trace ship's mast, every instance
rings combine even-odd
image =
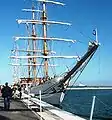
[[[34,63],[33,68],[33,73],[34,81],[36,81],[36,58],[33,58],[33,65]],[[32,23],[32,37],[34,37],[35,39],[36,35],[36,24],[34,23]],[[36,49],[36,40],[34,39],[32,39],[33,51],[33,56],[36,56],[36,51],[35,53]],[[34,4],[32,7],[32,20],[35,20],[35,12],[33,11],[34,9]]]
[[[30,41],[28,39],[28,51],[27,56],[30,56],[31,55],[30,50]],[[29,80],[31,77],[31,71],[30,70],[31,66],[30,65],[28,65],[28,76]],[[28,30],[29,26],[27,25],[28,36],[30,37],[30,34]],[[31,60],[31,58],[28,58],[28,64],[29,64],[30,64]]]
[[[43,55],[46,56],[48,55],[47,40],[46,41],[47,35],[47,26],[46,22],[43,22],[42,26],[43,24],[43,39],[44,37],[43,44]],[[44,60],[44,74],[46,80],[48,76],[48,60],[46,57]],[[46,21],[47,20],[46,9],[46,4],[44,1],[42,4],[43,9],[42,16],[42,21]]]
[[[25,24],[27,27],[28,32],[28,36],[24,36],[14,37],[15,41],[22,40],[27,40],[28,42],[27,41],[28,46],[27,50],[20,50],[18,49],[19,52],[27,52],[27,56],[11,56],[12,59],[27,59],[27,63],[21,64],[17,64],[19,63],[13,64],[13,63],[10,65],[17,66],[27,66],[28,70],[28,77],[29,81],[32,75],[35,83],[37,80],[37,66],[43,66],[44,76],[45,80],[47,80],[49,75],[48,72],[48,66],[54,66],[52,67],[56,66],[52,64],[48,64],[48,60],[54,58],[62,58],[69,59],[67,58],[73,59],[78,57],[76,56],[50,56],[49,53],[55,53],[55,52],[48,49],[47,42],[50,41],[56,41],[60,42],[63,41],[68,42],[72,42],[72,43],[76,42],[76,40],[68,39],[53,37],[47,37],[47,25],[50,24],[57,24],[70,26],[71,25],[70,23],[66,23],[61,21],[57,21],[47,20],[46,4],[52,4],[61,5],[63,6],[65,4],[58,2],[57,2],[46,0],[38,0],[38,2],[40,2],[42,6],[42,10],[35,10],[34,5],[33,3],[32,8],[33,9],[23,9],[23,11],[28,12],[32,12],[32,19],[17,19],[18,24]],[[42,36],[38,36],[36,33],[36,25],[42,25]],[[37,42],[38,40],[43,42],[43,48],[41,49],[37,49]],[[35,13],[37,12],[41,13],[41,17],[40,19],[36,19]],[[44,63],[38,64],[37,63],[37,59],[38,59],[40,58],[44,60]],[[37,53],[41,53],[41,55],[37,55]],[[32,70],[32,74],[31,73],[31,68]],[[38,60],[38,61],[39,63],[40,61]],[[30,29],[29,27],[30,25]]]
[[[30,65],[28,65],[28,78],[30,79],[31,76],[30,71]],[[30,64],[30,58],[28,58],[28,64]],[[30,55],[29,51],[27,55],[30,56]]]

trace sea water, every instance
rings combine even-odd
[[[88,89],[84,90],[67,90],[64,100],[62,104],[62,109],[63,109],[74,114],[80,115],[84,117],[88,118],[88,120],[89,120],[91,109],[92,104],[93,96],[96,96],[94,110],[93,117],[95,118],[92,120],[112,120],[112,90],[106,89],[103,90],[99,89],[91,90],[93,89],[87,90]]]

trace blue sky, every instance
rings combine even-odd
[[[64,7],[52,5],[48,10],[48,13],[49,19],[54,20],[61,20],[63,21],[72,23],[72,25],[70,28],[66,27],[60,27],[53,30],[49,33],[59,37],[70,38],[71,38],[82,41],[82,44],[78,42],[73,46],[75,47],[73,52],[79,50],[78,55],[80,52],[82,56],[83,52],[84,54],[87,47],[88,42],[90,39],[90,37],[94,40],[94,36],[92,34],[92,30],[97,27],[98,29],[98,37],[101,44],[100,48],[98,50],[95,54],[93,59],[90,62],[80,77],[78,81],[84,84],[93,85],[112,85],[112,57],[111,53],[112,49],[112,18],[112,0],[65,0],[60,0],[60,2],[64,2],[66,4]],[[8,65],[9,63],[10,50],[13,48],[13,41],[12,37],[19,34],[20,31],[17,24],[16,23],[16,19],[19,18],[25,18],[24,14],[22,13],[21,9],[30,7],[31,0],[13,0],[7,1],[1,0],[0,7],[0,57],[1,55],[0,64],[0,82],[3,83],[7,81],[9,81],[9,83],[12,83],[13,79],[12,78],[12,70],[10,65]]]

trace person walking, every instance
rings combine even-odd
[[[22,95],[22,91],[21,86],[19,86],[18,90],[19,92],[19,96],[21,100]]]
[[[8,82],[6,82],[4,87],[3,87],[1,91],[2,95],[2,96],[4,99],[4,108],[5,110],[9,110],[10,106],[10,99],[12,95],[12,91],[10,87],[8,86]]]

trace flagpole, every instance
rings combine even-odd
[[[97,28],[95,29],[96,35],[96,41],[98,44],[98,37]]]

